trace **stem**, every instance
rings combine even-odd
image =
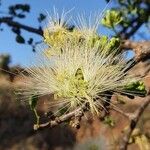
[[[128,128],[128,129],[125,134],[122,141],[121,140],[120,146],[120,150],[127,150],[128,142],[132,133],[136,126],[140,118],[144,111],[148,106],[150,103],[150,96],[147,96],[146,100],[144,100],[144,101],[141,105],[133,114],[129,116],[130,120],[131,120],[129,125]]]
[[[35,108],[34,111],[33,109],[36,119],[36,125],[39,126],[40,121],[40,117],[37,112]]]

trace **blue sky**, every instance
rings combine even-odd
[[[39,23],[38,25],[37,18],[39,13],[41,12],[45,13],[47,10],[47,12],[51,12],[54,6],[60,11],[64,9],[67,10],[74,8],[72,12],[71,10],[71,15],[75,16],[79,13],[86,12],[84,13],[89,14],[91,12],[99,12],[103,10],[106,5],[106,4],[105,0],[2,0],[2,5],[0,9],[4,11],[7,11],[7,7],[10,5],[18,3],[27,3],[31,5],[31,13],[28,14],[26,19],[20,20],[20,22],[26,24],[26,25],[30,25],[34,27],[38,27]],[[32,60],[34,59],[34,55],[36,55],[32,52],[32,48],[30,46],[22,44],[17,44],[15,41],[15,34],[11,32],[10,28],[7,28],[9,27],[3,25],[4,29],[4,31],[0,33],[0,54],[4,53],[8,53],[11,55],[12,59],[11,65],[18,64],[25,66],[29,65]],[[30,37],[31,34],[37,41],[41,40],[42,39],[38,36],[24,31],[22,32],[25,37]],[[101,32],[105,32],[102,28]]]
[[[41,12],[46,13],[47,10],[47,12],[51,12],[54,6],[61,12],[63,9],[68,10],[72,8],[74,8],[72,12],[71,10],[71,15],[75,16],[80,13],[83,13],[88,14],[91,12],[100,12],[106,7],[106,3],[105,0],[2,0],[2,5],[0,8],[0,10],[5,11],[7,11],[7,7],[10,5],[18,3],[27,3],[31,5],[31,13],[28,14],[26,19],[20,20],[21,23],[31,26],[36,27],[39,25],[37,21],[38,14]],[[3,25],[4,29],[4,31],[0,33],[0,54],[4,53],[8,53],[11,55],[12,59],[11,65],[15,65],[19,64],[23,66],[28,66],[33,60],[35,56],[35,55],[32,51],[32,50],[31,46],[22,44],[17,44],[15,41],[15,34],[11,32],[10,28],[7,28],[9,27]],[[38,41],[43,39],[35,34],[34,34],[24,31],[22,32],[25,37],[30,37],[30,36],[34,37],[34,39]],[[102,33],[107,35],[111,34],[109,30],[102,27],[100,31]],[[112,6],[112,2],[107,8],[107,9]]]

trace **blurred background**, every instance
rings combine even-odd
[[[108,3],[108,0],[32,0],[0,0],[0,150],[60,150],[73,149],[78,150],[83,149],[96,150],[114,149],[118,143],[118,137],[121,135],[122,131],[127,125],[128,121],[120,115],[116,115],[116,113],[112,112],[112,118],[100,123],[99,119],[92,120],[90,119],[82,122],[82,127],[78,130],[73,129],[64,124],[52,129],[46,129],[38,131],[33,131],[34,116],[28,107],[19,101],[14,92],[16,87],[21,83],[22,79],[19,74],[25,67],[30,66],[34,59],[37,51],[43,47],[43,30],[46,26],[48,21],[48,14],[50,15],[54,7],[61,13],[64,10],[71,10],[70,14],[73,18],[80,14],[84,13],[87,18],[89,17],[90,13],[105,12],[107,10],[112,9],[121,10],[125,21],[114,29],[105,28],[102,24],[98,32],[109,37],[118,36],[121,38],[130,39],[135,41],[150,40],[150,0],[113,0]],[[150,140],[150,125],[149,127],[150,112],[148,108],[145,112],[138,125],[139,134],[146,136],[146,140]],[[147,77],[145,81],[148,87],[150,87],[149,70],[149,58],[135,67],[134,73],[141,75],[146,74]],[[138,97],[135,103],[132,101],[122,107],[126,111],[133,111],[138,107],[140,99],[139,101]],[[46,109],[42,102],[47,99],[44,96],[39,103],[38,110],[41,115],[43,115]],[[140,149],[138,145],[131,142],[129,149]],[[134,53],[129,50],[126,54],[126,59],[133,57]]]

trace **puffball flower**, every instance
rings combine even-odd
[[[87,26],[82,23],[81,28],[79,27],[71,32],[70,33],[64,25],[65,21],[63,20],[64,16],[62,18],[58,18],[57,12],[55,16],[54,14],[54,19],[50,18],[50,22],[44,34],[46,44],[48,44],[48,50],[53,52],[60,51],[54,55],[48,57],[47,54],[44,50],[39,53],[35,64],[30,68],[26,69],[29,75],[22,93],[27,99],[33,96],[40,96],[53,94],[55,98],[50,100],[51,105],[55,103],[63,109],[65,108],[65,112],[69,112],[84,104],[88,106],[89,111],[93,114],[99,114],[102,106],[105,110],[103,103],[107,101],[106,96],[108,91],[115,92],[123,93],[125,92],[124,88],[126,85],[134,80],[132,77],[127,74],[126,70],[130,67],[131,63],[127,63],[121,54],[117,55],[117,50],[112,50],[114,52],[108,53],[105,48],[100,47],[95,44],[89,46],[89,39],[96,31],[97,25],[92,27],[87,25]],[[85,31],[89,31],[85,39]],[[106,43],[107,48],[109,43]],[[82,21],[82,18],[79,20]],[[86,28],[91,27],[88,29]],[[97,24],[97,18],[96,21]],[[105,51],[102,50],[105,49]]]

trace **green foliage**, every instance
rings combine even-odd
[[[113,28],[117,25],[122,21],[122,17],[120,12],[115,10],[107,10],[106,13],[105,17],[101,20],[101,23],[105,26],[109,28]]]
[[[40,118],[40,117],[37,112],[36,107],[38,100],[38,96],[37,95],[33,95],[29,100],[29,104],[32,111],[33,111],[36,118],[36,124],[33,126],[37,128],[34,128],[35,130],[38,129]]]
[[[38,19],[38,20],[40,23],[46,19],[46,15],[42,14],[43,13],[40,13]]]
[[[99,43],[101,46],[102,47],[106,46],[108,41],[108,37],[106,36],[101,36],[99,40]]]
[[[29,103],[31,110],[34,110],[37,104],[38,100],[38,99],[37,95],[33,95],[29,100]]]
[[[113,47],[118,48],[119,44],[120,46],[120,42],[119,38],[112,37],[110,40],[109,45],[109,49],[113,49],[115,48]]]
[[[114,127],[115,126],[115,122],[110,116],[106,116],[104,119],[104,123],[110,126],[110,127]]]
[[[117,36],[119,36],[123,38],[128,38],[134,34],[135,34],[138,29],[144,24],[147,24],[150,16],[150,1],[148,0],[142,1],[144,0],[116,0],[115,3],[115,4],[111,9],[106,12],[106,15],[104,19],[102,19],[102,24],[107,27],[113,30]],[[107,2],[109,1],[107,0],[106,0]]]
[[[99,44],[100,49],[103,49],[103,53],[104,51],[107,55],[108,54],[112,52],[117,49],[118,49],[118,48],[120,44],[120,39],[115,37],[110,38],[110,39],[106,36],[103,36],[99,37],[99,39],[95,42],[98,46]]]
[[[112,37],[109,41],[109,42],[106,46],[108,50],[109,53],[114,52],[112,51],[118,49],[118,48],[120,44],[120,39],[115,37]]]
[[[13,5],[9,6],[9,14],[15,17],[21,18],[25,18],[26,17],[24,13],[26,12],[29,13],[30,11],[30,5],[26,4],[15,4],[17,5]]]
[[[144,83],[141,81],[135,81],[137,82],[132,82],[127,85],[126,85],[125,89],[128,90],[133,91],[139,93],[143,95],[146,95],[147,91],[146,93],[146,89]]]
[[[16,36],[16,42],[22,44],[26,43],[25,42],[25,38],[24,40],[23,36],[21,36],[20,34]]]

